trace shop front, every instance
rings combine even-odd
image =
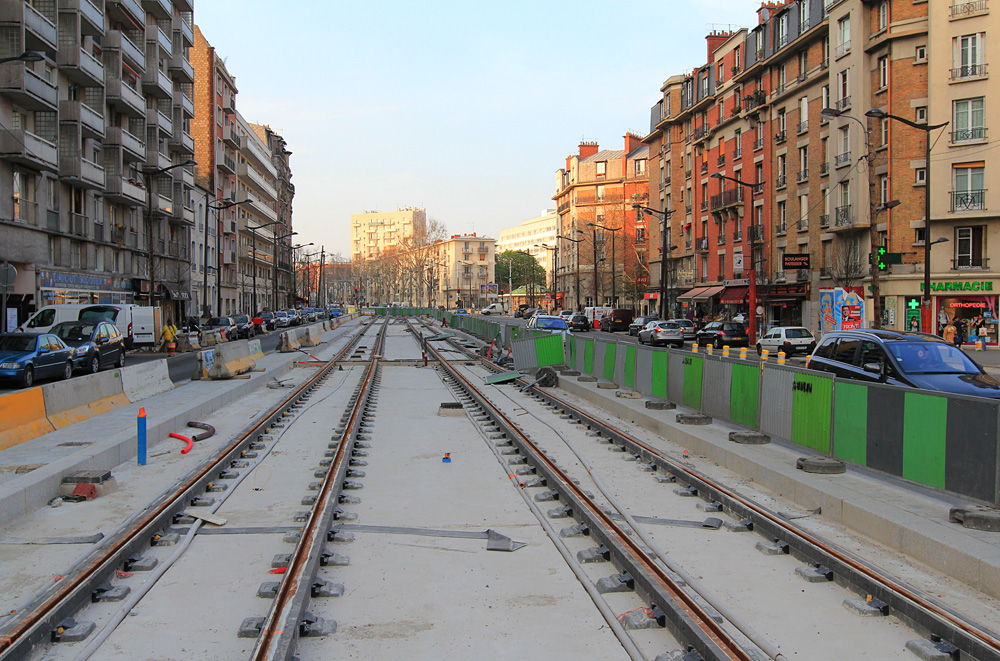
[[[125,304],[133,302],[132,284],[129,278],[82,273],[65,272],[48,270],[37,270],[40,306],[59,304]]]
[[[965,344],[972,345],[974,333],[984,340],[986,346],[998,346],[998,333],[999,329],[997,312],[998,296],[994,292],[1000,289],[994,287],[994,281],[970,280],[932,281],[931,286],[933,301],[932,308],[935,312],[939,335],[948,322],[956,325],[960,330]]]
[[[693,320],[705,320],[712,319],[719,315],[720,308],[716,300],[719,294],[723,292],[725,286],[702,286],[690,290],[678,296],[677,300],[683,311],[683,317]]]
[[[807,283],[798,283],[794,284],[779,284],[771,285],[767,290],[762,300],[766,311],[766,322],[768,327],[775,326],[803,326],[803,305],[808,298],[809,288]]]
[[[719,297],[720,306],[722,306],[727,319],[732,319],[741,314],[748,319],[748,312],[749,280],[742,281],[726,281],[726,287]]]

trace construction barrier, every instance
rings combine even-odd
[[[121,370],[116,369],[43,385],[40,387],[43,395],[46,415],[54,429],[60,429],[131,403],[124,393]]]
[[[126,397],[133,403],[160,393],[165,392],[173,388],[173,383],[170,379],[166,360],[155,360],[126,367],[120,370],[123,391]]]
[[[261,341],[258,339],[254,339],[249,341],[248,345],[249,347],[250,356],[256,359],[260,359],[265,357],[264,353],[261,346]]]
[[[561,334],[549,334],[542,336],[513,342],[514,369],[522,370],[547,366],[563,365],[565,361],[564,354],[563,339]]]
[[[176,342],[176,350],[179,352],[188,352],[198,350],[201,348],[199,334],[197,333],[182,333],[178,335]]]
[[[239,340],[222,344],[207,350],[203,350],[198,353],[196,371],[192,379],[208,379],[215,380],[232,378],[240,374],[251,371],[256,367],[256,363],[251,354],[249,340]]]
[[[34,387],[0,396],[0,451],[53,431],[54,429],[46,414],[43,394],[40,387]]]

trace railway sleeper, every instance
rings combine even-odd
[[[588,548],[577,552],[577,560],[582,563],[590,563],[609,562],[611,558],[610,550],[606,547],[602,545]]]
[[[67,617],[60,622],[50,633],[50,641],[56,643],[64,642],[62,643],[79,642],[86,639],[96,628],[96,623],[89,621],[78,622],[71,617]]]
[[[959,649],[954,645],[941,639],[940,636],[932,635],[930,639],[921,639],[911,640],[906,643],[905,647],[923,661],[953,661],[959,658]]]
[[[124,600],[130,593],[132,589],[128,586],[114,586],[106,582],[101,584],[91,592],[91,603],[114,602],[118,602]]]
[[[596,581],[595,585],[599,593],[603,594],[634,591],[635,586],[635,582],[632,576],[628,572],[624,572],[619,574],[613,574],[610,576],[601,578]]]

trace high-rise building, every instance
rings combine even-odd
[[[558,224],[558,216],[554,208],[546,211],[537,217],[523,221],[516,226],[502,230],[496,242],[496,250],[498,255],[507,251],[521,251],[526,252],[533,256],[546,272],[548,282],[554,284],[556,261],[552,256],[553,250],[546,248],[556,248],[556,238],[559,233]]]
[[[12,263],[19,272],[7,307],[17,309],[19,322],[41,304],[79,302],[150,303],[149,284],[153,280],[152,302],[176,320],[189,313],[192,279],[190,257],[194,210],[192,194],[194,170],[182,165],[194,155],[191,127],[194,72],[187,53],[193,44],[193,5],[187,0],[58,3],[11,0],[0,4],[0,58],[20,58],[0,64],[0,123],[9,128],[0,133],[0,180],[11,183],[10,194],[0,195],[0,259]]]
[[[412,240],[419,240],[426,231],[426,209],[411,207],[405,207],[392,212],[381,212],[373,211],[351,215],[351,262],[356,263],[377,259],[380,253],[396,248],[412,247]]]

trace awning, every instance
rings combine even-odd
[[[158,285],[167,292],[172,300],[179,301],[185,301],[190,300],[190,294],[187,290],[179,288],[179,287],[173,284],[163,283],[158,283]]]
[[[699,287],[691,290],[677,297],[677,300],[681,301],[688,300],[694,300],[697,295],[698,295],[706,289],[710,289],[705,287]]]
[[[723,286],[715,286],[713,287],[707,287],[703,289],[694,296],[691,300],[707,300],[714,297],[726,288]]]
[[[746,303],[749,289],[749,287],[743,286],[737,286],[735,287],[727,287],[722,295],[720,299],[720,303],[726,305],[734,305]]]

